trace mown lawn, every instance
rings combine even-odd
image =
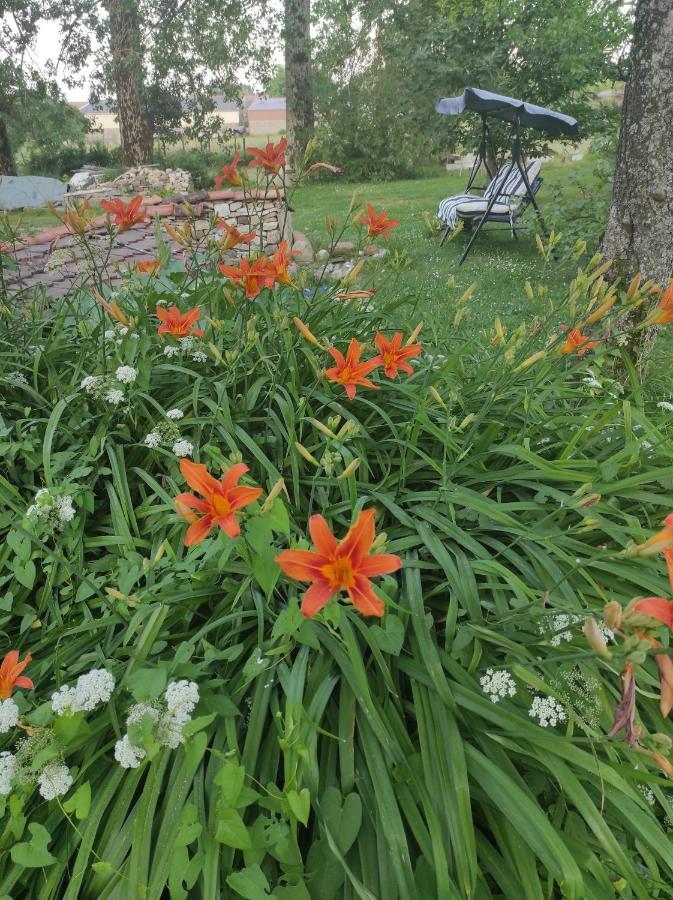
[[[433,217],[440,199],[464,189],[468,174],[447,174],[439,177],[381,183],[327,182],[300,188],[293,197],[295,228],[305,232],[316,247],[328,244],[324,218],[331,215],[341,222],[354,191],[362,203],[369,202],[378,210],[384,209],[401,222],[388,245],[390,254],[383,268],[389,275],[396,252],[408,254],[408,261],[398,274],[382,281],[380,272],[372,271],[371,280],[384,294],[413,294],[419,301],[419,312],[442,332],[449,328],[455,312],[451,299],[456,300],[471,283],[477,282],[477,289],[471,302],[470,320],[476,328],[492,328],[495,316],[499,316],[505,325],[515,326],[535,313],[548,315],[551,301],[564,295],[577,263],[566,259],[573,243],[561,241],[557,260],[546,264],[535,246],[536,218],[532,210],[528,210],[525,221],[531,229],[514,242],[507,229],[480,235],[468,259],[460,268],[457,262],[468,237],[462,234],[440,248],[438,236],[429,234],[424,221],[424,211]],[[577,174],[590,178],[593,161],[586,156],[580,163],[561,158],[543,165],[544,183],[537,197],[543,212],[548,209],[547,222],[562,231],[563,223],[555,222],[549,207],[559,193],[573,191],[572,177]],[[536,288],[543,283],[549,288],[544,298],[529,301],[525,289],[526,279]],[[456,287],[449,291],[448,282],[453,275]]]

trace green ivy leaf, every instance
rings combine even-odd
[[[240,871],[230,874],[226,880],[229,887],[246,900],[266,900],[277,895],[269,893],[269,883],[260,866],[256,864]]]
[[[230,808],[218,811],[217,822],[217,827],[215,835],[216,840],[228,846],[238,849],[247,850],[252,848],[252,842],[248,831],[241,817],[236,810]]]
[[[307,788],[303,788],[298,794],[295,790],[287,791],[286,798],[292,812],[296,819],[306,826],[310,812],[310,793]]]
[[[26,868],[37,868],[49,866],[55,863],[59,860],[49,852],[47,848],[52,839],[46,828],[38,823],[32,823],[28,825],[28,829],[32,836],[30,841],[17,843],[11,849],[11,859],[17,865]]]
[[[67,800],[63,802],[63,806],[66,812],[70,813],[74,812],[77,819],[82,820],[88,816],[91,803],[91,787],[88,781],[78,787],[78,789]]]

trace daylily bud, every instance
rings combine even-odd
[[[299,442],[295,441],[295,447],[302,457],[312,464],[317,468],[320,468],[320,464],[312,454]]]
[[[534,292],[531,283],[527,280],[525,283],[525,289],[528,299],[532,301],[534,298]]]
[[[435,388],[432,386],[428,389],[431,396],[442,408],[446,409],[446,405],[441,396]]]
[[[637,273],[633,278],[630,283],[626,293],[627,300],[633,300],[637,293],[640,286],[642,277],[640,273]]]
[[[410,335],[407,341],[406,340],[406,345],[410,345],[415,342],[423,327],[423,321],[420,321],[416,327]]]
[[[349,477],[355,473],[359,466],[361,461],[359,458],[352,460],[351,462],[338,477],[338,479],[345,479]]]
[[[661,530],[644,542],[629,548],[625,551],[625,555],[630,556],[654,556],[664,551],[673,546],[673,514],[669,514],[664,521],[664,526]]]
[[[606,313],[610,310],[615,303],[617,298],[616,293],[608,297],[585,321],[584,325],[593,324],[599,320]]]
[[[468,301],[473,295],[477,287],[477,282],[471,283],[457,302],[458,305]]]
[[[526,369],[530,367],[547,356],[547,351],[542,350],[535,353],[530,356],[520,364],[513,370],[515,373]]]
[[[650,740],[662,750],[662,752],[667,753],[673,748],[673,741],[667,734],[656,732],[650,735]]]
[[[356,280],[362,269],[365,263],[365,259],[361,259],[346,276],[342,279],[342,283],[346,286],[352,284]]]
[[[320,347],[321,346],[318,340],[315,336],[305,324],[297,317],[293,317],[293,321],[295,325],[305,339],[316,346]]]
[[[601,495],[597,493],[591,493],[581,499],[576,505],[579,508],[587,508],[592,506],[598,503],[601,499]]]
[[[209,341],[208,346],[213,356],[221,362],[224,362],[224,359],[218,348],[211,342]]]
[[[622,606],[616,601],[610,601],[603,607],[603,619],[606,625],[612,630],[619,629],[621,625],[623,612]]]
[[[317,429],[327,437],[331,439],[335,439],[337,437],[333,431],[328,427],[324,424],[317,420],[313,418],[309,418],[308,420]]]
[[[598,624],[593,617],[587,619],[583,627],[583,631],[588,642],[592,649],[601,656],[608,658],[611,656],[604,636]]]
[[[275,483],[269,493],[261,508],[261,514],[264,515],[268,512],[276,499],[285,487],[284,479],[280,478]]]
[[[159,562],[165,554],[166,550],[166,541],[162,541],[158,549],[153,562]]]
[[[463,430],[476,419],[476,414],[470,413],[462,420],[458,427],[458,430]]]

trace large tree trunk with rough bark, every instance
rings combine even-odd
[[[311,67],[310,19],[311,15],[310,0],[285,0],[285,62],[287,131],[290,164],[296,171],[307,144],[313,133],[314,125],[314,108]]]
[[[673,0],[637,0],[630,74],[626,85],[615,174],[612,206],[601,250],[614,264],[615,275],[629,276],[640,271],[644,277],[665,284],[673,270]]]
[[[120,130],[122,162],[127,165],[136,165],[153,161],[153,137],[152,118],[147,107],[144,79],[144,66],[142,40],[137,4],[132,0],[107,0],[109,19],[110,49],[117,104],[117,114]]]
[[[16,175],[17,171],[4,117],[0,115],[0,175]]]

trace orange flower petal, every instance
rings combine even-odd
[[[212,516],[206,515],[190,525],[186,532],[184,540],[184,546],[189,547],[195,545],[203,541],[208,535],[213,525]]]
[[[191,488],[205,496],[219,489],[219,483],[208,471],[205,465],[195,463],[183,458],[180,462],[180,469],[181,473]]]
[[[312,618],[328,601],[332,597],[335,592],[324,582],[313,584],[306,592],[302,600],[301,607],[302,614],[308,618]]]
[[[329,556],[335,553],[339,544],[323,516],[319,515],[313,515],[309,520],[309,533],[318,553],[323,556]]]

